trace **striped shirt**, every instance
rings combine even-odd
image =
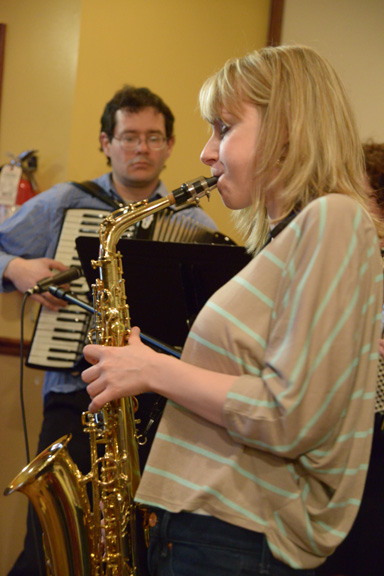
[[[365,481],[372,434],[382,295],[382,270],[378,241],[370,218],[356,202],[342,195],[332,194],[311,203],[257,256],[236,276],[212,296],[195,321],[183,352],[182,360],[206,369],[238,376],[228,394],[224,407],[225,428],[212,424],[172,402],[168,402],[136,497],[139,502],[177,512],[181,511],[202,512],[238,526],[265,533],[272,553],[293,568],[313,568],[321,564],[348,532],[357,513]]]

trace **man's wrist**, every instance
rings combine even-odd
[[[14,276],[13,272],[15,268],[16,265],[17,267],[19,263],[18,261],[22,262],[20,261],[24,260],[20,257],[16,257],[15,255],[8,263],[4,270],[3,277],[4,280],[9,280],[7,281],[13,282],[13,276]]]

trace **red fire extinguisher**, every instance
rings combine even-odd
[[[7,164],[1,167],[0,178],[0,223],[17,211],[20,206],[38,193],[38,189],[36,181],[33,174],[37,169],[37,150],[28,150],[15,157]]]

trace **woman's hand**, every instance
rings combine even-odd
[[[86,360],[93,365],[82,373],[82,380],[88,384],[87,391],[92,400],[88,410],[95,412],[100,410],[105,403],[126,396],[133,396],[151,390],[151,375],[163,358],[160,354],[155,352],[141,342],[139,328],[133,327],[129,339],[129,345],[122,347],[104,346],[89,344],[83,350]]]
[[[92,400],[88,408],[92,413],[100,410],[105,403],[126,396],[133,396],[147,392],[155,392],[175,402],[210,421],[224,426],[223,407],[229,390],[237,376],[217,373],[197,367],[167,355],[155,352],[140,341],[140,329],[134,327],[131,332],[129,339],[129,345],[124,347],[112,347],[96,345],[88,345],[83,349],[86,360],[93,365],[82,373],[82,380],[88,384],[87,390]]]

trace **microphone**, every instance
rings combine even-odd
[[[68,270],[60,272],[51,277],[44,278],[38,282],[34,287],[27,290],[26,293],[27,295],[39,294],[48,290],[50,286],[59,286],[65,284],[74,280],[81,277],[83,274],[81,267],[75,266],[71,266]]]

